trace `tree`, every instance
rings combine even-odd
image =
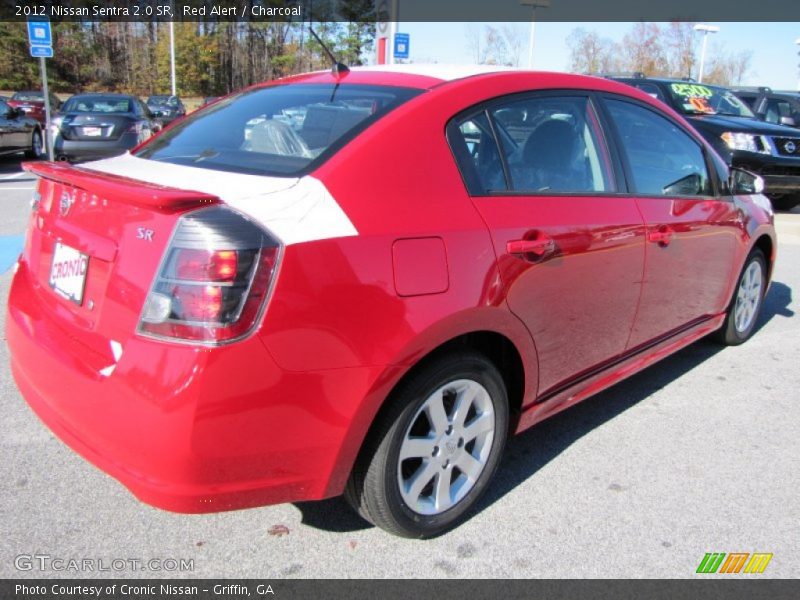
[[[668,75],[669,73],[661,28],[654,23],[637,22],[629,33],[624,36],[622,44],[622,52],[628,71],[641,72],[647,75]]]
[[[619,47],[609,39],[601,38],[595,31],[587,31],[581,28],[575,28],[567,38],[567,44],[570,49],[570,59],[569,70],[573,72],[591,74],[611,73],[620,69]]]
[[[337,46],[337,57],[339,61],[349,65],[360,65],[364,64],[365,55],[372,49],[376,30],[376,3],[372,0],[342,0],[339,5],[339,13],[345,20],[340,30]]]
[[[24,22],[0,22],[0,54],[3,58],[0,62],[0,89],[16,90],[33,88],[37,90],[41,87],[38,64],[38,60],[29,56],[26,26]]]
[[[524,30],[519,27],[516,25],[506,25],[501,28],[501,32],[505,43],[507,55],[506,54],[507,62],[510,66],[519,67],[522,55],[527,45],[526,36]]]
[[[513,66],[519,66],[524,45],[524,34],[517,28],[512,26],[496,27],[487,25],[481,29],[476,25],[468,25],[465,31],[466,45],[476,64],[483,64]]]
[[[715,45],[710,53],[712,57],[708,68],[704,74],[703,79],[704,82],[727,86],[740,85],[750,70],[750,65],[753,54],[749,51],[744,51],[733,54],[727,54],[722,46]]]
[[[691,22],[671,22],[664,33],[665,41],[664,45],[667,55],[668,72],[673,77],[693,77],[694,69],[697,62],[696,57],[698,41],[693,28],[695,24]]]

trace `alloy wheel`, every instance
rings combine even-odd
[[[480,383],[467,379],[460,379],[440,387],[429,396],[417,411],[404,435],[399,454],[397,478],[403,500],[412,511],[425,515],[437,515],[451,508],[465,497],[474,486],[484,469],[490,456],[496,427],[495,413],[489,393]]]
[[[742,276],[738,290],[734,312],[734,324],[738,333],[744,333],[749,329],[753,321],[756,316],[762,292],[763,282],[763,272],[761,263],[755,260],[750,263]]]

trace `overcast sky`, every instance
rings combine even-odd
[[[798,78],[800,74],[798,52],[800,48],[794,42],[800,35],[800,23],[709,23],[721,27],[718,33],[709,35],[707,61],[711,59],[715,51],[722,47],[726,52],[752,51],[751,71],[743,85],[767,85],[775,89],[798,89]],[[470,63],[472,59],[467,47],[466,39],[467,23],[399,23],[399,31],[410,34],[410,58],[415,62]],[[578,27],[595,31],[601,36],[619,42],[632,27],[632,23],[559,23],[537,22],[536,29],[534,68],[544,70],[563,71],[568,68],[569,51],[566,44],[566,38],[572,30]],[[530,24],[519,23],[514,25],[524,31],[526,41],[529,33]],[[521,66],[527,66],[527,45],[523,53]]]

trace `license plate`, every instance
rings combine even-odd
[[[49,283],[55,292],[79,305],[82,303],[89,261],[89,257],[75,249],[60,243],[56,243],[54,251]]]
[[[101,136],[102,132],[101,127],[83,127],[82,130],[84,136],[91,137],[96,137]]]

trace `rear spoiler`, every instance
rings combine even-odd
[[[40,177],[83,189],[104,198],[113,198],[113,200],[158,210],[164,212],[174,212],[202,204],[216,204],[222,202],[218,197],[201,192],[172,188],[138,180],[74,166],[67,163],[45,162],[25,162],[21,164],[24,170]]]

